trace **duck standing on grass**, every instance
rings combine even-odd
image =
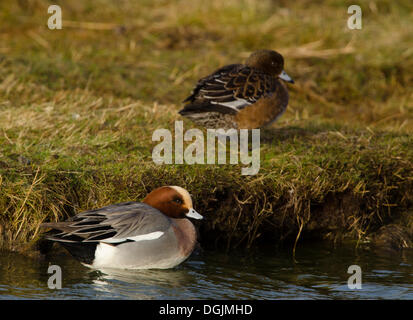
[[[244,64],[233,64],[222,67],[210,75],[199,80],[191,95],[183,101],[188,103],[178,112],[183,116],[206,128],[216,129],[220,128],[227,129],[249,129],[260,128],[270,124],[278,118],[285,110],[288,104],[288,92],[286,87],[279,79],[289,82],[294,83],[284,70],[284,59],[278,52],[270,50],[260,50],[251,54]]]
[[[126,202],[108,206],[80,213],[64,222],[45,223],[41,226],[53,229],[46,234],[46,239],[58,242],[70,252],[73,256],[84,264],[96,268],[148,269],[153,268],[165,269],[174,267],[187,259],[192,252],[196,244],[196,230],[194,226],[187,218],[202,219],[203,217],[193,209],[191,197],[187,190],[177,186],[164,186],[154,190],[147,195],[142,203],[138,202]]]

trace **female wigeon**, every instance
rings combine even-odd
[[[187,218],[202,219],[203,217],[193,209],[191,195],[184,189],[177,186],[164,186],[152,191],[144,198],[143,203],[137,202],[127,202],[106,206],[101,208],[80,213],[64,222],[45,223],[41,226],[53,229],[47,234],[46,239],[58,242],[70,252],[73,256],[84,264],[96,268],[119,268],[128,269],[171,268],[179,264],[189,257],[196,244],[196,231],[194,226]]]
[[[279,79],[289,82],[294,83],[284,70],[284,59],[280,53],[270,50],[260,50],[251,54],[244,64],[233,64],[222,67],[210,75],[199,80],[191,95],[183,101],[188,103],[178,112],[183,116],[187,117],[196,123],[207,128],[240,129],[250,129],[263,127],[275,121],[285,110],[288,104],[288,92],[285,85]]]

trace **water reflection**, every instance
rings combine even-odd
[[[311,245],[297,249],[296,258],[292,258],[290,250],[278,251],[271,249],[245,252],[237,251],[228,254],[215,251],[204,251],[193,256],[186,262],[176,268],[167,270],[123,270],[113,269],[93,270],[82,265],[66,254],[58,253],[43,260],[30,258],[14,253],[2,252],[0,256],[0,299],[68,299],[229,299],[374,299],[378,298],[391,299],[413,299],[413,252],[391,253],[360,249],[356,251],[353,246],[336,249],[326,246]],[[350,290],[347,286],[347,267],[353,264],[360,265],[363,272],[363,290]],[[62,269],[63,282],[61,290],[53,290],[46,287],[49,276],[47,269],[50,264],[59,265]]]
[[[194,274],[182,269],[162,270],[130,270],[108,269],[100,269],[101,275],[97,280],[93,280],[94,288],[97,292],[127,299],[180,299],[184,298],[189,299],[192,297],[183,295],[180,289],[188,286],[197,280]]]

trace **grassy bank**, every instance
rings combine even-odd
[[[44,221],[63,219],[76,212],[122,201],[142,199],[147,192],[158,186],[172,184],[185,187],[193,194],[197,210],[209,218],[199,226],[203,246],[247,246],[265,241],[272,243],[325,239],[336,241],[347,239],[400,247],[411,247],[413,232],[413,54],[410,28],[413,15],[412,1],[370,1],[363,8],[363,30],[348,30],[347,25],[347,1],[328,1],[318,4],[308,1],[208,1],[143,1],[138,3],[125,1],[54,1],[63,8],[63,30],[48,30],[47,0],[24,0],[0,5],[0,247],[22,250],[30,246],[39,238],[39,224]],[[196,80],[223,65],[243,60],[251,51],[262,48],[276,49],[285,56],[285,69],[297,82],[289,87],[290,102],[286,113],[272,127],[261,131],[261,167],[257,176],[240,176],[241,166],[175,165],[156,166],[152,160],[152,133],[159,128],[173,128],[174,120],[183,120],[177,113]],[[184,121],[185,130],[194,126],[191,122]]]

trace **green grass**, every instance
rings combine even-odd
[[[0,6],[0,246],[18,250],[31,246],[39,237],[39,224],[44,221],[62,219],[76,212],[126,200],[140,200],[156,186],[172,184],[185,187],[193,194],[197,210],[209,218],[200,225],[201,244],[230,247],[251,245],[255,243],[320,239],[369,241],[383,226],[394,224],[401,225],[412,238],[413,232],[413,136],[413,43],[410,30],[413,8],[411,1],[371,1],[361,4],[363,11],[363,30],[347,30],[347,8],[352,1],[207,1],[82,1],[53,1],[63,8],[63,30],[47,29],[47,6],[53,3],[45,0],[22,0]],[[287,111],[273,126],[261,131],[261,168],[258,176],[240,176],[240,166],[186,165],[155,166],[151,157],[153,146],[151,135],[157,128],[172,128],[175,120],[182,120],[177,113],[196,80],[225,64],[243,61],[251,51],[263,48],[275,49],[285,56],[286,70],[297,82],[289,87],[290,101]],[[188,129],[194,125],[185,120],[183,128]]]

